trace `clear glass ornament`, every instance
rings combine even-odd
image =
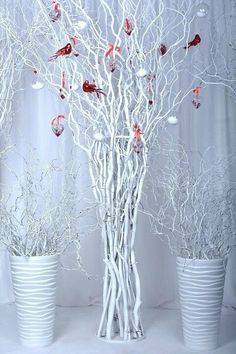
[[[42,82],[39,78],[38,76],[37,78],[37,73],[36,75],[33,79],[31,85],[31,87],[35,90],[39,90],[43,88],[44,86],[44,82]]]
[[[144,67],[141,67],[141,69],[140,67],[136,73],[137,77],[142,78],[146,76],[147,76],[148,72]]]
[[[104,140],[105,138],[105,137],[101,132],[97,131],[93,134],[93,136],[96,141],[100,141],[100,142]]]
[[[178,118],[177,117],[173,115],[174,116],[169,116],[167,119],[168,123],[173,125],[178,124]]]
[[[87,26],[87,22],[83,19],[79,19],[77,23],[77,25],[78,29],[82,30],[86,28]]]
[[[200,18],[206,17],[208,13],[209,9],[209,7],[205,2],[201,1],[196,7],[196,15]]]
[[[70,88],[71,91],[75,91],[78,90],[79,86],[80,85],[76,82],[72,82],[74,83],[71,83]]]

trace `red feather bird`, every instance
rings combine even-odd
[[[101,90],[103,89],[97,88],[97,87],[95,83],[96,82],[91,83],[90,84],[88,80],[86,80],[83,84],[82,88],[84,92],[91,93],[95,92],[98,98],[100,97],[99,95],[101,94],[105,96],[107,95]]]
[[[185,49],[189,48],[193,46],[197,46],[201,41],[201,38],[199,34],[196,34],[193,40],[189,42],[187,46],[184,47],[184,49]]]
[[[63,56],[71,54],[72,50],[72,46],[71,43],[67,43],[66,46],[58,50],[54,55],[49,58],[49,61],[52,61],[56,59],[60,56]]]

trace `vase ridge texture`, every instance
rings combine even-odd
[[[58,255],[53,255],[51,256],[21,257],[15,256],[11,256],[11,266],[13,285],[17,312],[19,336],[23,344],[30,347],[37,347],[49,345],[53,339],[54,329],[55,307],[56,282],[58,263]]]
[[[177,259],[177,266],[179,290],[183,329],[184,340],[187,347],[194,350],[208,350],[215,349],[218,345],[218,336],[221,311],[223,297],[225,273],[225,265],[223,259],[211,260],[190,260],[179,257]]]

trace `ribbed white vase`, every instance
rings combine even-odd
[[[179,291],[182,319],[184,341],[186,346],[190,349],[199,351],[204,350],[210,350],[215,349],[218,345],[218,336],[224,287],[225,273],[225,264],[223,259],[205,260],[191,260],[177,257],[177,267]]]
[[[34,256],[30,257],[16,256],[10,256],[12,277],[18,321],[18,327],[20,339],[25,346],[32,347],[39,347],[48,345],[53,341],[54,327],[55,307],[56,281],[58,265],[58,255],[51,255],[49,256]]]

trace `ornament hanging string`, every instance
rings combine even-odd
[[[131,34],[133,30],[133,26],[131,22],[128,18],[125,19],[124,28],[125,32],[129,35],[131,35]]]

